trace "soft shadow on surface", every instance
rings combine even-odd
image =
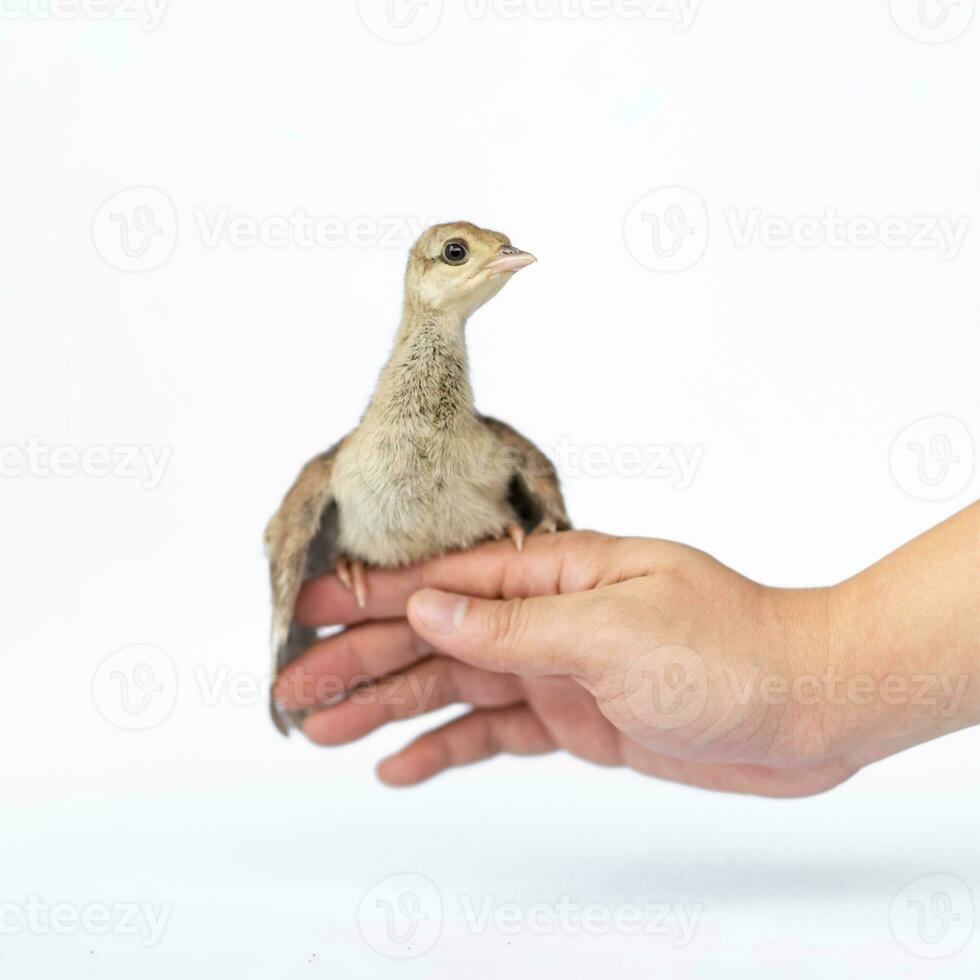
[[[101,795],[3,811],[0,824],[23,843],[11,863],[37,875],[38,861],[58,880],[69,869],[86,881],[191,877],[205,888],[284,887],[314,894],[335,891],[357,893],[395,873],[425,874],[449,893],[493,895],[519,902],[555,901],[565,894],[581,901],[789,904],[846,902],[894,895],[906,882],[928,873],[951,873],[969,882],[980,880],[980,861],[968,821],[976,806],[963,799],[934,800],[928,807],[914,799],[825,797],[811,802],[785,804],[664,789],[646,793],[632,785],[593,785],[594,792],[583,796],[581,783],[509,782],[489,794],[486,783],[461,779],[402,794],[363,781],[324,779],[322,773],[301,784],[262,782],[220,789],[170,791],[123,798]]]

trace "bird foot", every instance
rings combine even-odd
[[[336,570],[338,577],[344,586],[353,591],[358,607],[362,609],[366,608],[368,593],[366,574],[366,569],[364,563],[358,560],[351,560],[342,555],[337,561]]]
[[[512,541],[518,552],[522,552],[526,536],[524,529],[518,524],[512,523],[507,525],[506,532]]]
[[[556,520],[552,518],[544,518],[531,532],[531,534],[556,533],[558,529],[558,526]]]
[[[518,552],[523,551],[524,545],[526,540],[527,534],[522,526],[516,523],[511,523],[505,528],[505,532],[512,541]],[[545,518],[529,532],[531,535],[547,533],[555,533],[558,529],[558,525],[556,520],[552,518]]]

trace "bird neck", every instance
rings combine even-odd
[[[386,424],[423,425],[430,429],[450,430],[461,421],[473,417],[474,409],[465,338],[466,319],[458,314],[406,304],[405,312],[390,356],[380,376],[368,413]]]

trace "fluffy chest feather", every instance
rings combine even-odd
[[[499,536],[512,518],[507,499],[511,471],[491,433],[475,419],[448,432],[419,422],[358,430],[338,454],[334,478],[339,515],[340,548],[346,553],[377,565],[399,565],[456,549],[469,547],[491,536]]]

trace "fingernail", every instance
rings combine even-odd
[[[425,590],[415,595],[412,600],[413,611],[422,624],[432,632],[441,635],[451,634],[458,630],[466,613],[469,601],[466,597],[432,590]]]

